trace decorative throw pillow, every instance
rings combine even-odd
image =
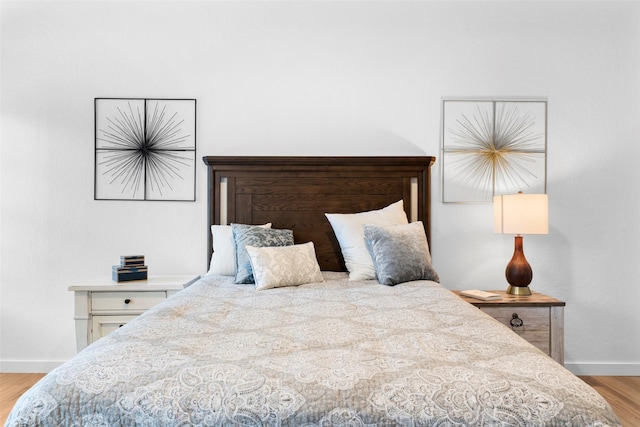
[[[257,291],[258,290],[289,286],[296,286],[308,283],[324,281],[315,254],[313,242],[308,243],[281,247],[257,247],[249,246],[245,247],[250,258]]]
[[[403,201],[401,200],[382,209],[352,214],[325,214],[331,224],[339,244],[348,271],[350,280],[367,280],[376,278],[373,262],[365,243],[363,228],[363,224],[384,225],[399,225],[408,223],[407,217],[403,207]]]
[[[407,225],[386,226],[368,225],[363,226],[365,239],[367,247],[371,254],[375,267],[376,275],[379,283],[386,285],[393,285],[403,282],[417,280],[430,280],[439,282],[439,278],[431,263],[431,258],[426,236],[422,222],[418,221]]]
[[[235,246],[236,270],[234,283],[249,284],[254,284],[254,279],[250,259],[245,246],[263,247],[276,246],[286,246],[294,244],[293,234],[292,230],[278,229],[269,229],[239,224],[231,224]]]
[[[213,252],[209,270],[206,275],[217,275],[234,276],[236,267],[235,260],[235,245],[232,230],[230,225],[212,225],[211,228],[213,248]],[[271,228],[271,222],[257,227]]]

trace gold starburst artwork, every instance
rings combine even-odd
[[[515,193],[519,191],[546,193],[546,101],[530,100],[443,100],[443,135],[442,152],[443,202],[490,202],[494,195]]]

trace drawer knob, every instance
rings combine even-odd
[[[522,327],[524,323],[523,324],[523,320],[519,318],[517,313],[513,313],[510,321],[510,325],[515,328]]]
[[[126,304],[128,304],[132,301],[131,300],[127,298],[127,299],[124,300],[125,305]]]
[[[124,326],[124,324],[120,324],[119,327],[120,328]]]

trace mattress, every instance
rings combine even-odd
[[[343,425],[363,426],[564,425],[620,425],[610,407],[599,394],[560,365],[508,329],[433,281],[406,282],[389,288],[374,281],[349,281],[344,273],[324,273],[324,282],[257,292],[253,286],[233,284],[231,277],[206,277],[158,305],[110,335],[89,346],[72,359],[50,373],[20,398],[5,425],[54,426],[191,426],[195,425],[316,426]]]

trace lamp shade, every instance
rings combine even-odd
[[[494,230],[496,233],[521,235],[524,234],[548,234],[548,198],[546,194],[529,194],[517,193],[519,194],[496,196],[494,198]]]

